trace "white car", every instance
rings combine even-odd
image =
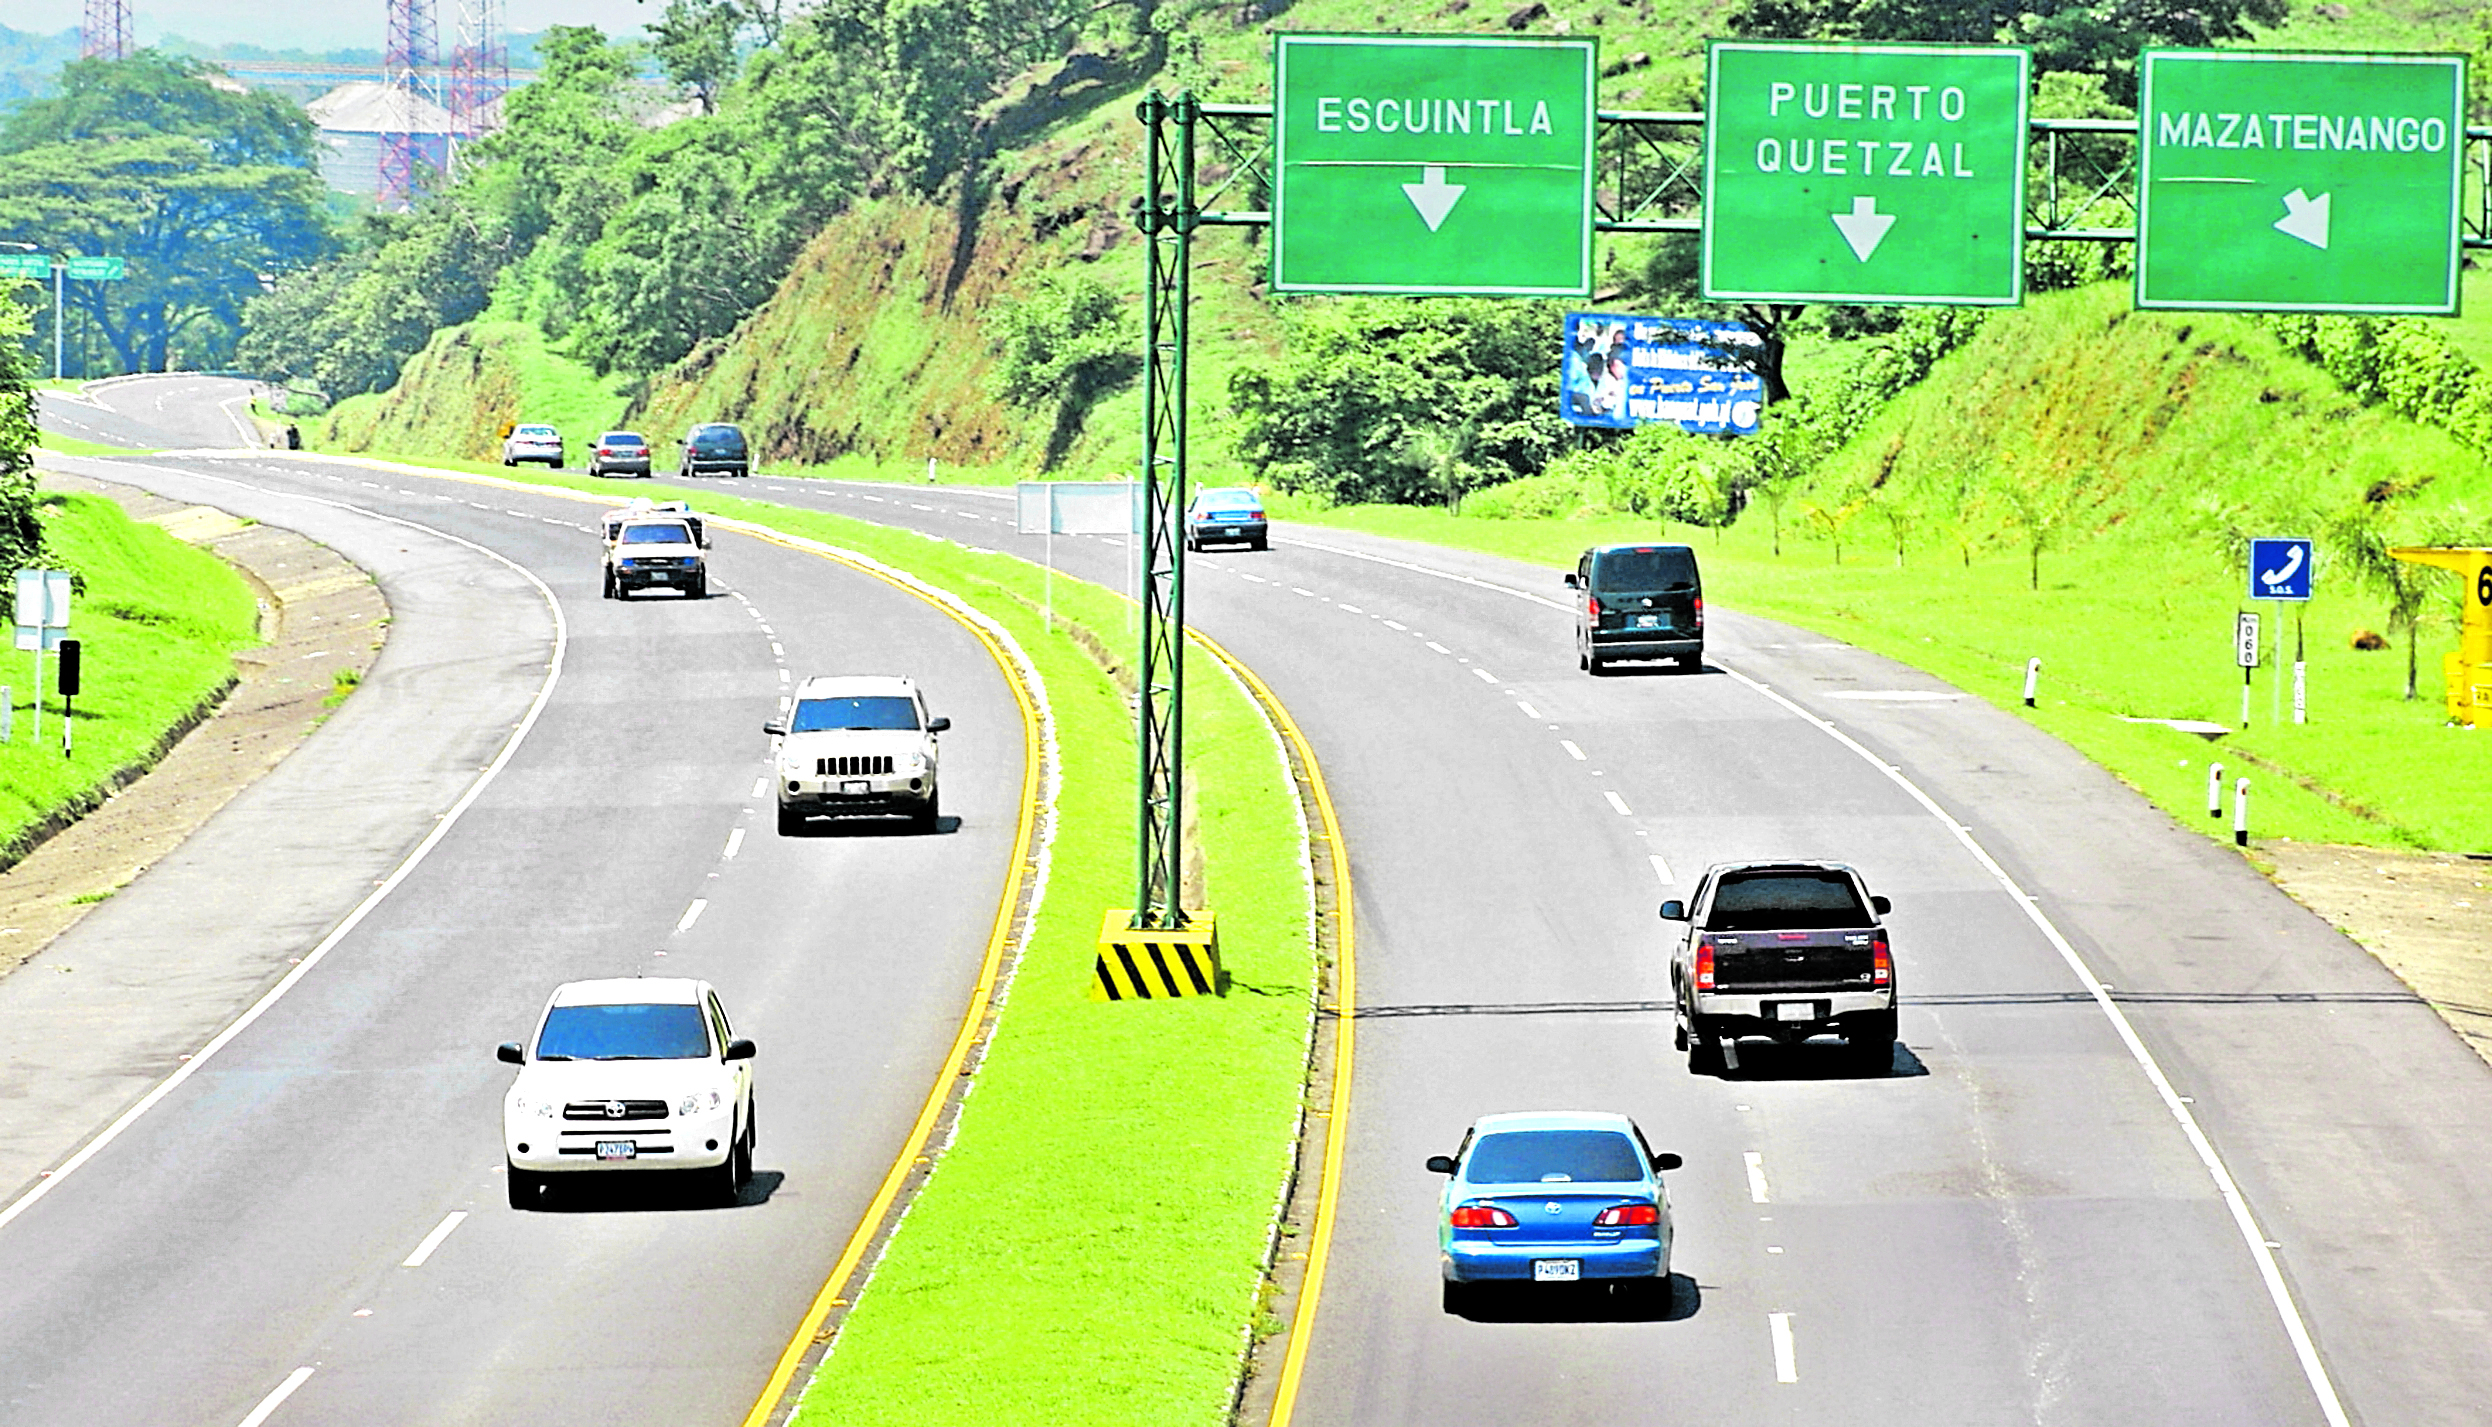
[[[523,463],[541,462],[551,468],[558,468],[563,464],[564,454],[563,440],[555,426],[531,424],[516,426],[503,443],[502,464],[508,467]]]
[[[935,831],[939,821],[939,734],[951,727],[949,718],[929,718],[918,686],[903,676],[849,676],[808,677],[797,689],[793,708],[785,720],[766,723],[763,730],[779,739],[775,757],[779,834],[798,835],[808,817],[822,815],[896,814],[911,817],[921,831]]]
[[[732,1203],[750,1176],[754,1141],[752,1041],[736,1037],[714,988],[705,982],[678,978],[618,978],[565,983],[549,999],[529,1042],[500,1045],[498,1059],[522,1067],[504,1102],[503,1123],[510,1205],[522,1209],[535,1207],[556,1177],[639,1170],[695,1170],[715,1198]]]

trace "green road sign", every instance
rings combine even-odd
[[[21,279],[47,281],[51,278],[52,260],[49,255],[38,253],[0,253],[0,279]]]
[[[1847,45],[1724,41],[1709,44],[1701,281],[1704,296],[1718,300],[2015,305],[2023,295],[2024,182],[2030,59],[2021,48],[1917,45]]]
[[[1589,39],[1281,34],[1275,44],[1275,183],[1272,202],[1271,290],[1581,296],[1591,292],[1596,45]]]
[[[2227,309],[2453,314],[2458,310],[2466,81],[2462,56],[2149,50],[2143,56],[2135,305],[2142,308]]]
[[[73,257],[66,258],[66,277],[71,280],[122,280],[125,276],[124,258],[117,256]]]

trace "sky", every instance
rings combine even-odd
[[[315,3],[311,0],[131,0],[137,34],[142,45],[172,34],[207,44],[248,42],[268,48],[319,51],[341,48],[380,48],[384,40],[385,0],[347,0],[343,3]],[[594,24],[612,34],[636,29],[662,7],[662,0],[503,0],[504,26],[508,31],[533,32],[555,24]],[[19,31],[47,34],[77,27],[83,19],[83,0],[8,0],[0,6],[0,21]],[[435,0],[436,15],[445,34],[454,29],[457,0]]]

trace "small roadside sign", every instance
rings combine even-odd
[[[2250,543],[2249,574],[2249,594],[2251,598],[2272,601],[2307,602],[2312,598],[2315,551],[2313,542],[2307,538],[2253,538]]]
[[[40,281],[48,280],[52,274],[52,257],[42,253],[0,253],[0,279],[16,279]]]
[[[125,260],[119,256],[75,256],[65,259],[65,275],[69,280],[88,281],[116,281],[125,279]]]
[[[15,575],[14,642],[18,651],[56,651],[69,623],[72,575],[66,570],[20,569]]]
[[[2236,663],[2245,671],[2257,667],[2260,662],[2260,614],[2250,611],[2236,613]]]

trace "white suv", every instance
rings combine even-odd
[[[565,983],[551,995],[527,1046],[515,1041],[498,1047],[499,1060],[522,1067],[502,1112],[511,1207],[534,1208],[556,1175],[651,1169],[697,1171],[714,1197],[732,1203],[750,1176],[754,1143],[752,1041],[736,1038],[714,988],[705,982],[672,978],[621,978]]]
[[[816,676],[798,686],[789,718],[764,724],[764,731],[776,737],[778,831],[795,836],[809,816],[848,814],[899,814],[911,817],[921,831],[935,831],[939,820],[938,735],[950,727],[949,718],[928,718],[919,688],[908,678],[892,676]]]

